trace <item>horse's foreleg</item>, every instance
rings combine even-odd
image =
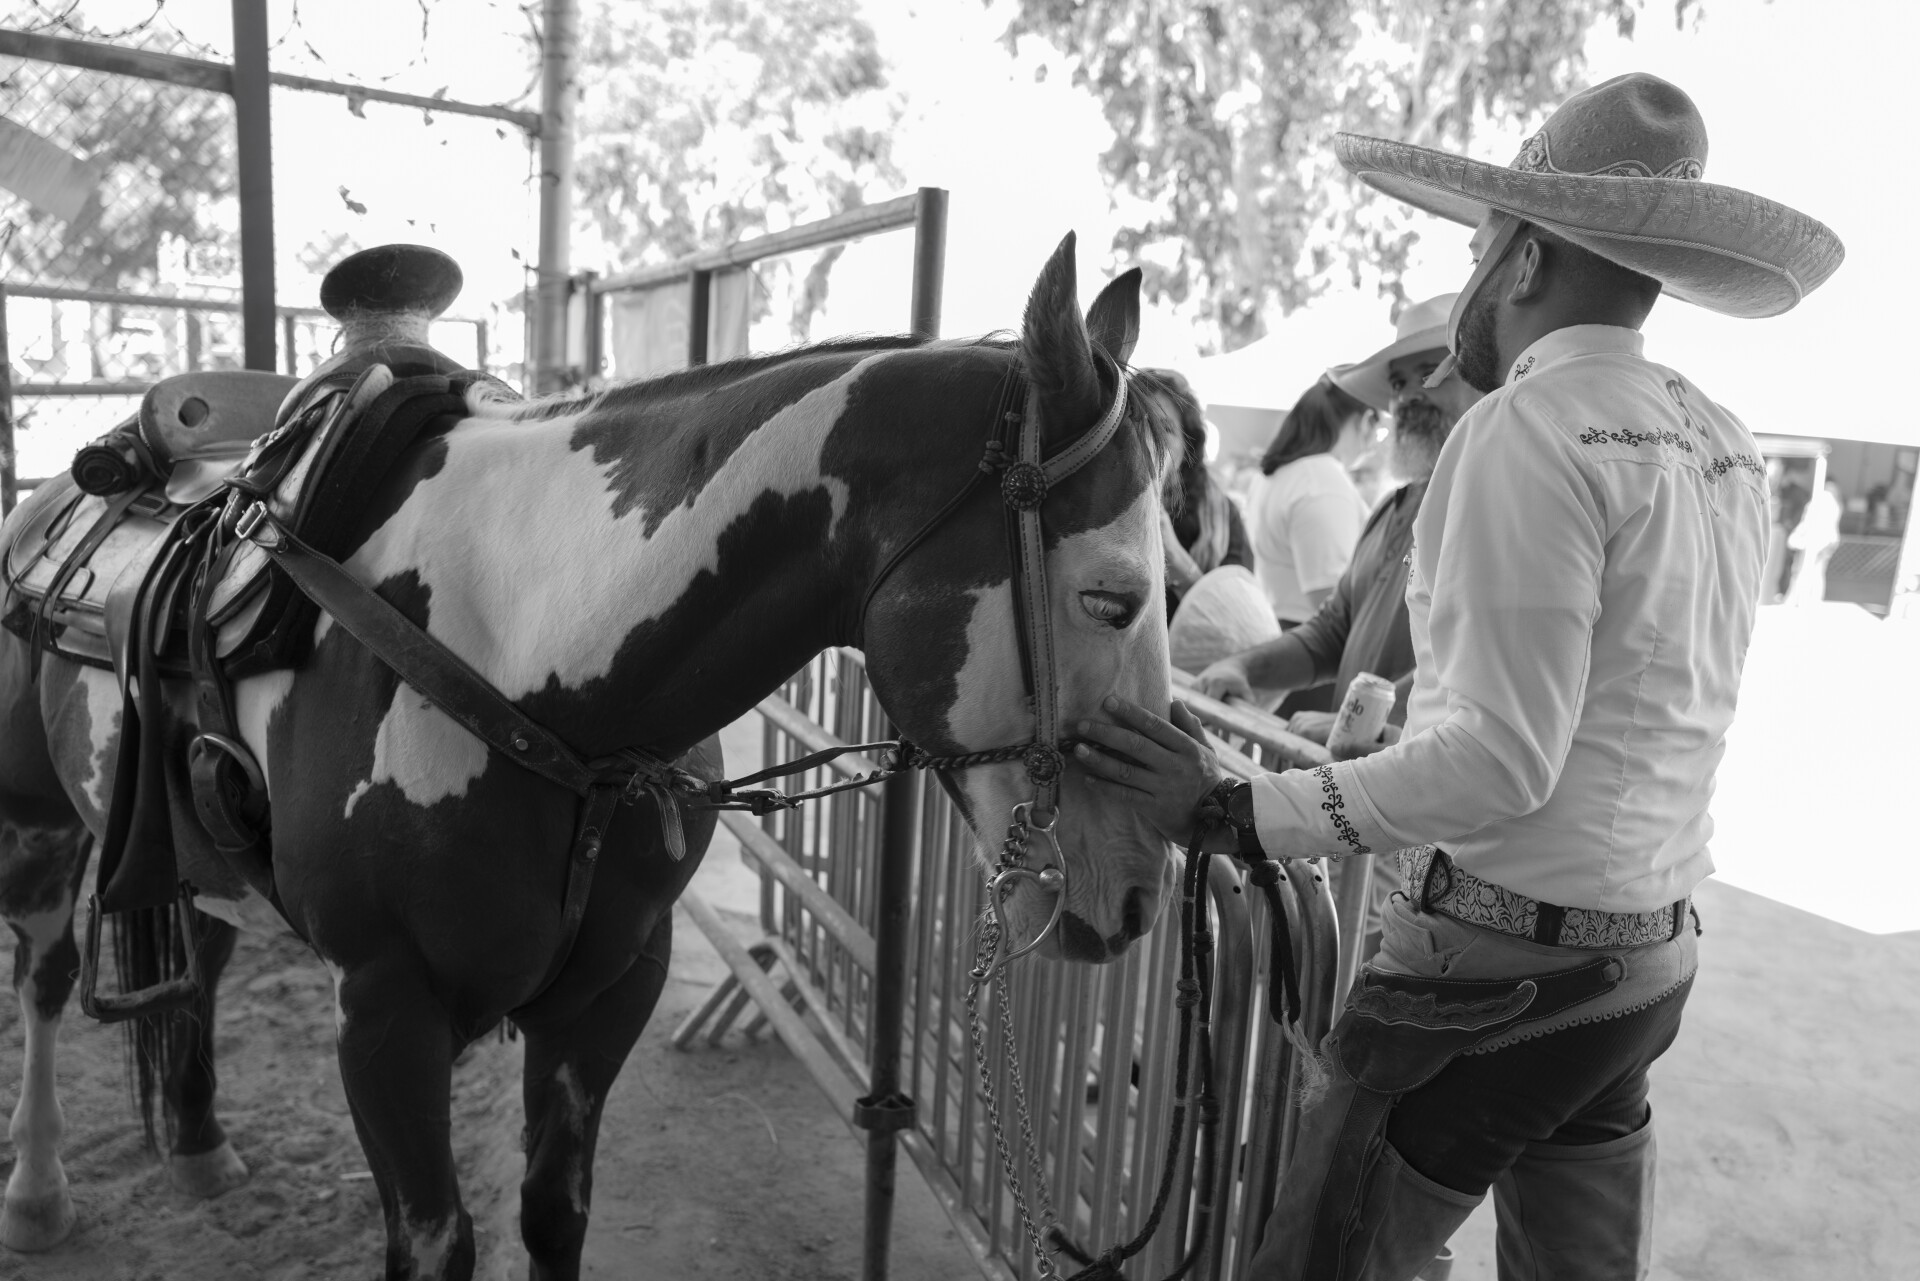
[[[165,1105],[173,1122],[169,1174],[175,1189],[199,1198],[213,1198],[243,1184],[249,1176],[248,1168],[235,1152],[215,1114],[214,1101],[217,1081],[214,1041],[217,984],[232,955],[238,931],[232,925],[212,917],[200,916],[199,962],[205,982],[203,997],[192,1011],[174,1014],[178,1032],[171,1038],[172,1060],[165,1067],[163,1089]]]
[[[580,1275],[581,1255],[588,1224],[597,1136],[608,1092],[652,1014],[664,986],[671,949],[671,914],[664,915],[638,958],[620,979],[570,1022],[555,1028],[527,1027],[524,1076],[527,1170],[522,1186],[522,1236],[531,1258],[530,1281],[572,1281]]]
[[[382,1201],[388,1236],[386,1267],[389,1281],[431,1278],[435,1281],[469,1281],[476,1262],[471,1219],[461,1205],[450,1138],[450,1098],[454,1037],[449,1016],[431,990],[427,977],[397,957],[336,974],[338,1055],[348,1104]]]
[[[80,962],[72,928],[78,877],[85,870],[85,833],[21,833],[15,830],[8,855],[21,858],[28,875],[12,878],[6,903],[0,905],[16,937],[14,985],[21,1009],[25,1048],[23,1085],[9,1131],[17,1155],[0,1210],[0,1244],[19,1251],[45,1251],[64,1240],[72,1228],[75,1213],[58,1150],[65,1124],[56,1091],[55,1066],[57,1034]]]

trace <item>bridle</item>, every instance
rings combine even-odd
[[[1014,805],[999,857],[985,888],[994,946],[976,968],[975,978],[983,982],[1004,965],[1038,948],[1059,924],[1067,899],[1067,870],[1054,832],[1067,753],[1076,741],[1060,733],[1059,680],[1046,570],[1043,508],[1048,492],[1091,462],[1111,442],[1125,416],[1130,374],[1114,361],[1115,388],[1113,399],[1093,426],[1051,456],[1044,456],[1039,391],[1018,371],[1009,374],[998,397],[994,430],[977,467],[960,489],[891,554],[869,586],[861,607],[861,634],[873,598],[906,557],[949,520],[990,479],[997,476],[1006,518],[1006,533],[1025,692],[1035,723],[1034,736],[1026,742],[948,757],[931,757],[902,742],[896,766],[950,772],[982,764],[1022,761],[1032,790],[1031,799]],[[1004,916],[1004,901],[1020,881],[1029,881],[1055,896],[1047,922],[1030,940],[1014,948],[1004,945],[1012,936]],[[1027,866],[1028,847],[1036,833],[1051,850],[1052,863],[1037,870]]]

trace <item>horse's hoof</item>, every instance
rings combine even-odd
[[[228,1140],[209,1152],[188,1156],[175,1154],[169,1158],[169,1170],[171,1181],[176,1190],[198,1199],[215,1198],[244,1184],[249,1179],[249,1171]]]
[[[29,1253],[49,1250],[65,1240],[73,1228],[75,1217],[72,1201],[66,1189],[62,1187],[52,1193],[36,1197],[7,1197],[0,1213],[0,1244],[13,1251]]]

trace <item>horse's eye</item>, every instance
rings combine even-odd
[[[1090,617],[1117,630],[1126,628],[1134,619],[1140,607],[1140,601],[1137,597],[1099,590],[1089,590],[1079,593],[1083,608]]]

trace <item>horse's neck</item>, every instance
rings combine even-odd
[[[429,630],[535,716],[588,755],[630,745],[678,751],[742,713],[817,650],[844,637],[847,598],[832,569],[847,559],[847,485],[821,471],[821,446],[845,407],[848,376],[814,386],[760,421],[692,422],[657,405],[633,404],[543,421],[468,420],[448,435],[444,461],[354,560],[376,582],[411,574],[425,591]]]

